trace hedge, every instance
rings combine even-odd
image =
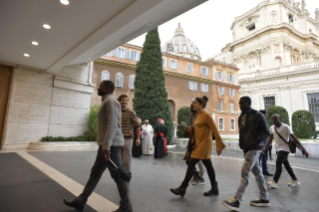
[[[304,110],[299,110],[295,112],[294,112],[292,116],[292,129],[297,138],[312,138],[313,136],[316,137],[316,131],[315,120],[313,115],[311,112]]]
[[[290,125],[288,112],[287,111],[286,109],[280,106],[272,106],[267,109],[268,116],[267,118],[267,122],[269,126],[269,127],[273,125],[272,118],[273,115],[275,114],[279,114],[281,119],[281,122],[286,124],[289,125]]]
[[[64,137],[60,136],[56,137],[48,136],[42,138],[42,142],[77,142],[92,141],[96,141],[96,140],[95,136],[93,139],[87,136],[83,136],[83,135],[81,136]]]
[[[184,137],[184,134],[185,128],[186,127],[182,126],[181,122],[185,122],[188,126],[191,125],[191,121],[190,117],[191,113],[190,111],[190,107],[183,107],[179,109],[178,114],[178,122],[177,133],[177,137]]]

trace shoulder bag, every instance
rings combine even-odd
[[[274,127],[274,128],[277,134],[289,147],[291,153],[296,153],[296,146],[302,153],[302,151],[301,147],[297,144],[296,143],[289,135],[290,141],[291,142],[287,142],[278,132],[275,126]]]

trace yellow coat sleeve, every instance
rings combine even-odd
[[[215,137],[216,141],[216,149],[219,150],[223,150],[225,148],[225,144],[223,143],[216,126],[213,119],[212,118],[208,113],[207,116],[206,120],[207,124],[212,131]]]

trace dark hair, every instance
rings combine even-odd
[[[197,113],[196,112],[193,108],[194,101],[193,100],[190,106],[190,112],[193,114]]]
[[[104,80],[106,81],[102,81],[106,87],[108,87],[112,94],[114,92],[115,88],[115,86],[113,82],[109,80]]]
[[[239,99],[241,100],[245,100],[247,104],[248,103],[250,106],[251,104],[251,98],[247,96],[244,96]]]
[[[125,94],[123,94],[119,96],[118,100],[120,101],[124,98],[128,98],[129,100],[129,97]]]
[[[207,101],[208,103],[208,97],[206,96],[201,97],[203,98],[198,97],[197,96],[196,101],[200,103],[202,106],[203,104],[203,108],[207,107],[206,106]]]

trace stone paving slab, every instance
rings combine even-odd
[[[140,158],[134,158],[132,162],[133,177],[130,186],[130,195],[135,212],[175,212],[228,211],[220,202],[230,196],[234,195],[240,180],[240,171],[243,161],[235,158],[213,157],[212,159],[219,184],[220,195],[213,197],[204,197],[203,192],[210,189],[210,185],[207,181],[205,185],[190,185],[184,198],[178,197],[169,192],[170,188],[179,186],[185,174],[186,169],[186,165],[182,159],[183,153],[170,153],[165,159],[155,159],[151,156],[144,156]],[[251,180],[241,205],[241,211],[250,212],[275,212],[302,211],[317,212],[319,207],[319,202],[317,201],[319,197],[318,172],[314,172],[306,170],[294,169],[295,173],[301,182],[301,186],[291,187],[286,185],[291,179],[284,169],[277,189],[269,189],[271,207],[267,208],[257,208],[249,205],[249,201],[258,196],[258,188],[252,175]],[[30,152],[30,154],[51,166],[84,186],[87,180],[96,155],[95,151],[89,152]],[[95,192],[118,205],[120,199],[115,184],[106,170]],[[274,167],[272,165],[269,170],[274,171]],[[272,179],[266,176],[266,182]],[[207,175],[204,179],[208,180]]]

